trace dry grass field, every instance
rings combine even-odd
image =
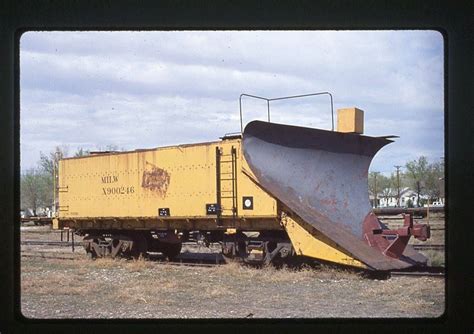
[[[397,276],[384,280],[369,279],[355,272],[327,267],[294,269],[252,268],[233,262],[213,267],[179,266],[148,260],[123,260],[99,259],[94,261],[86,259],[84,251],[80,248],[74,253],[78,256],[71,260],[21,257],[21,311],[24,316],[30,318],[231,318],[326,318],[341,317],[345,318],[362,317],[438,317],[444,312],[445,286],[444,279],[439,277],[417,277]],[[48,227],[22,227],[22,239],[59,240],[59,234],[50,232]],[[72,256],[70,248],[51,246],[46,250]],[[211,249],[194,247],[194,251],[210,254],[218,252],[217,247]],[[38,249],[33,246],[22,246],[22,250],[33,252]],[[434,256],[440,257],[436,261],[444,262],[444,253],[437,252]]]

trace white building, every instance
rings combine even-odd
[[[377,206],[382,208],[387,207],[397,207],[397,189],[389,189],[383,193],[377,193]],[[417,207],[418,205],[418,198],[417,193],[413,190],[407,187],[400,189],[400,207],[406,207],[410,206],[410,201],[412,206]],[[422,199],[424,201],[428,200],[428,196],[420,195],[420,203]],[[370,194],[369,198],[372,205],[374,208],[374,197]],[[444,198],[443,201],[444,204]]]

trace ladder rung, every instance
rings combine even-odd
[[[235,180],[235,178],[221,178],[221,181],[226,181]]]
[[[229,163],[234,162],[234,160],[221,160],[220,163]]]
[[[232,172],[221,172],[221,175],[225,175],[234,174]]]
[[[221,196],[221,198],[235,198],[235,196]]]

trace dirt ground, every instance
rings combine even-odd
[[[28,258],[22,260],[21,299],[21,308],[23,315],[29,318],[240,318],[248,317],[261,318],[378,317],[437,317],[444,312],[444,279],[435,277],[393,277],[387,280],[376,280],[364,278],[356,274],[325,268],[317,270],[309,268],[294,272],[287,269],[278,270],[271,268],[258,269],[245,267],[235,263],[212,267],[193,267],[165,265],[149,261],[101,260],[59,260]]]
[[[253,268],[234,262],[212,267],[178,266],[150,260],[123,260],[101,259],[95,261],[87,259],[83,248],[78,246],[73,254],[70,247],[22,245],[21,276],[21,311],[24,316],[30,318],[282,318],[437,317],[444,312],[445,282],[443,277],[417,277],[397,276],[384,280],[371,279],[354,272],[328,267],[295,269]],[[22,240],[60,240],[60,233],[51,231],[50,227],[28,226],[20,228]],[[183,248],[183,252],[194,255],[198,253],[204,257],[221,256],[217,245],[210,248],[189,245]],[[51,259],[25,256],[39,251],[56,252],[64,259]],[[444,263],[444,252],[427,252],[431,262]],[[441,243],[444,239],[444,230],[438,229],[431,243]],[[431,221],[433,227],[444,227],[444,220]],[[391,220],[389,225],[397,225],[399,221]]]

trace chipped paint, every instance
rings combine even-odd
[[[167,192],[170,181],[170,174],[165,170],[158,167],[151,163],[146,162],[146,167],[143,173],[142,180],[142,187],[149,190],[157,193],[163,198],[165,197]]]

